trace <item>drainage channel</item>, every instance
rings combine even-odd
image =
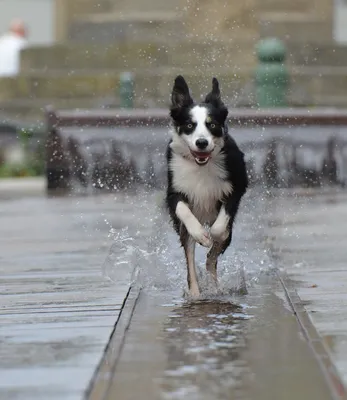
[[[193,302],[182,301],[181,293],[170,292],[162,293],[139,292],[134,289],[130,292],[117,325],[91,387],[85,397],[89,400],[127,400],[139,398],[143,400],[170,399],[210,400],[214,399],[261,400],[315,400],[344,399],[324,374],[322,366],[292,310],[288,305],[283,287],[284,281],[278,276],[272,276],[250,288],[246,296],[209,299]],[[276,294],[283,293],[283,299]]]

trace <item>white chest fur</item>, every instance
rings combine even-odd
[[[190,207],[195,216],[199,219],[200,223],[213,223],[217,216],[216,203],[221,200],[224,196],[232,192],[232,184],[224,179],[227,177],[227,172],[223,167],[223,155],[219,155],[214,159],[210,160],[206,166],[199,166],[193,161],[185,158],[178,154],[173,153],[169,167],[173,174],[173,185],[176,190],[185,194],[188,198]]]

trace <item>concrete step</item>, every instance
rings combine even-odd
[[[105,70],[120,69],[134,71],[158,67],[171,67],[198,68],[202,69],[212,67],[220,69],[225,67],[240,68],[254,65],[255,59],[248,42],[239,42],[235,45],[231,43],[220,43],[212,45],[208,43],[185,43],[169,44],[162,41],[153,42],[129,42],[114,44],[106,47],[92,44],[68,45],[58,45],[46,47],[34,47],[23,50],[21,57],[21,69],[23,73],[55,71],[63,70],[69,73],[97,69]]]
[[[182,7],[182,0],[172,0],[168,1],[158,0],[147,0],[143,1],[135,0],[112,0],[112,4],[114,12],[118,12],[125,13],[136,10],[139,13],[144,12],[148,12],[164,11],[171,12],[175,10],[180,11],[180,7]]]
[[[118,92],[120,73],[112,71],[102,72],[71,74],[53,72],[44,74],[22,74],[16,79],[6,78],[0,79],[0,101],[6,101],[18,99],[45,99],[50,98],[55,99],[86,98],[90,97],[96,99],[111,96]],[[240,72],[235,68],[225,68],[217,70],[213,68],[206,68],[202,71],[191,68],[185,70],[184,74],[189,82],[192,92],[200,95],[201,91],[206,92],[210,89],[212,76],[217,75],[224,87],[224,93],[232,95],[237,87],[245,85],[252,71],[245,69]],[[182,71],[180,67],[174,68],[154,68],[145,72],[141,71],[134,74],[135,91],[136,97],[151,98],[157,99],[164,98],[168,100],[174,77]]]
[[[287,13],[277,14],[266,13],[260,16],[259,25],[259,29],[260,37],[276,37],[288,42],[304,43],[309,42],[319,44],[325,43],[326,44],[332,44],[332,25],[323,19],[319,19],[314,16],[311,17],[306,14],[295,14],[292,19]]]
[[[70,16],[74,17],[82,15],[93,15],[99,13],[104,13],[109,12],[113,10],[113,0],[98,0],[97,2],[94,0],[69,0],[68,4],[64,7],[68,7],[68,11]]]
[[[289,62],[294,65],[301,66],[305,65],[308,66],[312,66],[347,67],[347,46],[339,45],[335,43],[323,44],[318,44],[310,42],[306,42],[304,43],[288,43],[287,46],[288,50]]]
[[[257,61],[252,48],[248,41],[234,43],[220,43],[212,45],[208,43],[185,43],[169,44],[158,41],[150,43],[128,42],[115,44],[105,47],[91,44],[59,45],[47,47],[34,47],[23,50],[21,57],[21,69],[23,73],[40,73],[64,71],[69,74],[88,71],[129,70],[134,72],[144,69],[162,67],[206,68],[213,67],[217,69],[230,66],[234,68],[247,68],[254,67]],[[342,67],[347,66],[347,46],[332,44],[317,44],[313,42],[298,43],[292,42],[287,43],[289,65],[303,66]]]
[[[312,2],[308,0],[294,0],[290,1],[286,0],[262,0],[260,7],[263,12],[283,12],[287,14],[290,14],[294,12],[306,13],[310,8],[312,11]]]
[[[138,12],[120,13],[118,9],[115,13],[98,14],[86,16],[82,16],[71,23],[68,36],[70,40],[75,42],[100,43],[114,43],[115,40],[126,40],[145,41],[154,40],[161,38],[180,40],[184,39],[186,34],[183,21],[179,18],[175,12],[156,11],[150,12]]]
[[[30,114],[42,115],[42,108],[50,103],[58,108],[91,108],[107,106],[115,107],[119,105],[118,97],[119,89],[119,73],[114,71],[67,75],[66,73],[34,74],[21,75],[18,79],[0,79],[0,108],[5,112],[24,116]],[[289,97],[291,106],[312,106],[347,107],[347,68],[293,67],[291,71],[291,88]],[[203,70],[185,69],[184,74],[189,84],[193,95],[198,100],[210,90],[212,76],[217,76],[220,81],[224,99],[231,107],[254,105],[253,69],[244,69],[240,70],[228,68],[221,69],[211,68],[206,68]],[[174,77],[182,71],[180,67],[174,68],[154,68],[146,72],[139,72],[135,74],[135,106],[143,108],[159,107],[167,108],[170,100],[170,94]]]

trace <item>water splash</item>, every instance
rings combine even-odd
[[[168,216],[162,204],[163,194],[159,191],[155,194],[144,193],[139,197],[132,198],[131,205],[134,209],[133,213],[135,226],[128,226],[121,229],[110,228],[110,235],[114,241],[103,267],[104,276],[114,281],[127,280],[129,285],[136,285],[152,293],[166,291],[175,291],[179,290],[189,299],[187,295],[186,272],[185,258],[177,236],[170,224]],[[248,199],[242,209],[242,213],[235,226],[233,243],[224,255],[220,257],[218,268],[218,288],[214,285],[205,269],[206,249],[198,245],[196,251],[196,263],[199,282],[203,298],[208,299],[218,298],[235,294],[246,293],[251,286],[258,284],[262,276],[271,273],[273,266],[271,259],[264,246],[265,242],[262,235],[263,226],[259,219],[262,214],[257,208],[261,207],[261,202],[253,203]]]

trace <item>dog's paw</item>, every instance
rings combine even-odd
[[[194,240],[203,246],[208,248],[212,246],[213,243],[207,231],[200,225],[195,225],[197,226],[192,227],[189,232],[191,236],[192,236]]]
[[[200,297],[200,291],[198,287],[192,286],[189,291],[190,297],[194,299],[196,299]]]
[[[224,227],[226,226],[224,224],[220,224],[216,223],[211,227],[210,232],[211,236],[214,241],[219,242],[223,242],[229,237],[230,233],[229,229]]]

